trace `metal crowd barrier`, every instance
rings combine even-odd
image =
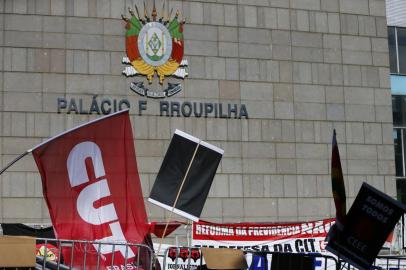
[[[152,270],[155,257],[153,250],[149,246],[141,244],[136,244],[124,242],[102,242],[94,241],[72,240],[62,240],[41,238],[37,238],[37,241],[41,241],[43,248],[40,255],[37,255],[36,260],[37,265],[35,269],[43,269],[60,270],[75,269],[86,270],[87,266],[87,261],[91,259],[96,260],[96,266],[89,267],[93,270],[104,269],[101,266],[101,261],[104,256],[101,251],[103,248],[103,253],[109,253],[110,248],[111,246],[111,263],[105,269],[111,270],[133,269]],[[124,264],[120,267],[115,265],[115,252],[124,246],[125,250]],[[137,248],[136,261],[128,261],[128,252],[130,247],[133,248]],[[75,257],[75,251],[80,252],[83,258],[83,260],[80,267],[74,266]],[[47,244],[51,244],[56,248],[52,248],[52,253],[48,253],[49,249]],[[69,254],[69,260],[65,261],[62,253]],[[49,258],[50,254],[55,255],[56,261]],[[142,262],[141,257],[145,257],[148,262]],[[63,248],[65,252],[61,252]]]
[[[376,260],[375,261],[374,266],[378,268],[376,269],[391,270],[405,270],[406,268],[406,257],[398,256],[378,256]]]
[[[404,256],[397,256],[391,255],[393,256],[377,256],[376,260],[375,260],[373,265],[370,270],[406,270],[406,257]],[[339,269],[346,270],[356,270],[358,269],[352,266],[348,263],[341,260],[340,259],[341,268]]]
[[[204,264],[201,253],[201,249],[198,247],[170,247],[163,253],[162,270],[185,269],[204,269]],[[258,256],[265,257],[267,262],[267,268],[272,270],[271,265],[274,267],[280,269],[278,263],[274,262],[273,266],[272,264],[272,257],[280,255],[291,255],[303,258],[309,258],[313,263],[314,269],[321,270],[340,270],[340,263],[335,257],[318,253],[292,253],[270,252],[244,251],[246,258],[250,258],[251,263],[254,263],[253,257]],[[171,263],[167,263],[169,259]],[[300,267],[295,270],[300,270]]]
[[[41,251],[44,256],[37,256],[37,265],[34,269],[57,270],[80,269],[86,270],[86,264],[88,256],[97,256],[97,262],[96,266],[90,268],[96,270],[101,269],[100,261],[102,256],[100,249],[106,250],[106,246],[111,246],[112,256],[111,263],[106,269],[111,270],[134,269],[152,270],[154,262],[156,258],[154,252],[149,246],[122,242],[102,242],[71,240],[62,240],[39,238],[37,240],[43,241],[44,250]],[[266,258],[267,264],[267,268],[272,270],[271,265],[277,268],[280,266],[272,262],[273,256],[286,255],[291,255],[303,258],[310,258],[314,263],[314,269],[321,270],[351,270],[356,269],[345,262],[337,260],[335,257],[318,253],[298,253],[266,252],[252,251],[244,250],[245,256],[253,261],[254,256]],[[204,264],[200,247],[170,247],[164,251],[161,268],[163,270],[192,269],[204,269]],[[378,256],[372,269],[381,270],[406,270],[406,257],[396,256]],[[124,267],[119,267],[114,264],[114,253],[120,246],[124,246],[127,254],[129,247],[133,247],[137,248],[136,262],[127,265],[127,258],[125,258]],[[83,252],[83,259],[82,266],[78,268],[73,265],[75,253],[75,249]],[[54,261],[47,259],[47,244],[51,243],[54,247],[53,252],[58,259]],[[142,265],[140,260],[142,251],[148,255],[149,264],[146,268]],[[62,260],[62,250],[63,248],[65,255],[68,249],[70,253],[70,260],[67,262]],[[96,251],[88,247],[95,245],[98,247]],[[168,264],[168,257],[170,261]]]

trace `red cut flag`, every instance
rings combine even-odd
[[[148,237],[148,224],[136,162],[132,130],[128,110],[100,118],[88,123],[72,129],[48,140],[30,150],[33,155],[41,175],[44,195],[57,238],[62,239],[85,240],[93,241],[143,243]],[[80,247],[75,247],[71,258],[71,248],[63,248],[64,262],[69,263],[73,259],[73,266],[82,269],[86,261],[86,269],[95,269],[98,264],[101,270],[113,264],[119,267],[139,261],[137,249],[133,247],[126,249],[124,245],[118,245],[113,249],[111,245],[88,245]]]
[[[346,198],[344,181],[342,171],[340,158],[336,136],[336,132],[334,129],[332,144],[331,172],[332,191],[336,209],[336,225],[340,226],[344,225],[345,221],[346,213]]]

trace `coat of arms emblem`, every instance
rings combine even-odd
[[[137,5],[135,6],[136,14],[129,7],[130,19],[122,15],[123,20],[126,22],[126,49],[127,57],[123,57],[123,63],[129,65],[122,71],[127,77],[141,75],[146,77],[150,85],[155,77],[157,78],[162,86],[166,77],[172,76],[184,79],[188,74],[186,70],[187,60],[183,59],[184,50],[183,27],[185,21],[178,21],[179,11],[172,18],[172,9],[165,18],[165,2],[163,5],[161,17],[158,16],[154,1],[151,17],[149,16],[144,1],[144,15],[140,16]],[[173,95],[182,90],[181,84],[168,83],[167,88],[161,92],[153,91],[144,86],[143,82],[132,82],[130,88],[140,95],[157,98],[161,98]]]

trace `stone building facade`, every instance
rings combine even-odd
[[[120,0],[0,0],[0,167],[4,166],[15,157],[47,138],[99,116],[58,110],[58,98],[72,99],[88,108],[92,99],[129,100],[138,163],[144,195],[148,196],[174,130],[180,129],[226,150],[201,217],[210,221],[293,221],[332,217],[335,212],[331,194],[330,171],[331,140],[334,127],[337,131],[349,206],[364,180],[392,196],[396,194],[392,124],[391,94],[389,82],[387,35],[384,0],[251,0],[169,1],[166,7],[177,9],[186,21],[184,27],[185,49],[189,76],[184,80],[167,79],[183,84],[183,90],[172,97],[160,100],[142,97],[130,90],[130,83],[142,78],[124,76],[122,59],[125,54],[125,25],[120,14],[128,15],[127,7],[136,5],[143,11],[142,1]],[[41,183],[33,158],[28,155],[0,177],[0,222],[50,223],[48,211],[43,199]],[[159,115],[160,102],[197,102],[221,104],[245,104],[249,118],[190,117]],[[169,213],[146,202],[149,220],[163,220]],[[139,115],[139,101],[146,101],[148,108]],[[163,1],[157,1],[158,13]],[[147,1],[150,13],[153,1]],[[155,81],[151,87],[159,89]]]

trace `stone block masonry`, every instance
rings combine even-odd
[[[143,80],[139,77],[126,78],[121,73],[125,66],[120,62],[125,54],[125,26],[120,14],[128,14],[127,7],[136,3],[142,12],[142,1],[48,0],[0,0],[0,165],[4,165],[25,150],[58,133],[98,116],[57,111],[57,98],[82,100],[88,104],[94,99],[129,100],[139,168],[144,196],[148,195],[173,132],[178,128],[225,149],[225,153],[218,170],[202,218],[211,221],[283,221],[308,220],[334,216],[330,183],[331,130],[336,129],[349,202],[355,197],[361,182],[366,181],[392,196],[395,192],[391,100],[384,0],[291,0],[167,1],[167,7],[176,9],[186,21],[184,27],[185,49],[189,75],[185,80],[167,80],[182,84],[184,90],[165,100],[148,99],[148,110],[138,115],[138,103],[147,99],[130,90],[130,82]],[[48,211],[43,201],[39,175],[31,157],[26,157],[0,177],[0,222],[49,223]],[[249,117],[240,119],[230,118],[168,116],[159,114],[160,101],[182,103],[245,104]],[[147,204],[149,220],[163,220],[167,212]],[[158,12],[163,0],[157,0]],[[147,1],[150,10],[153,1]],[[150,88],[160,87],[155,83]]]

